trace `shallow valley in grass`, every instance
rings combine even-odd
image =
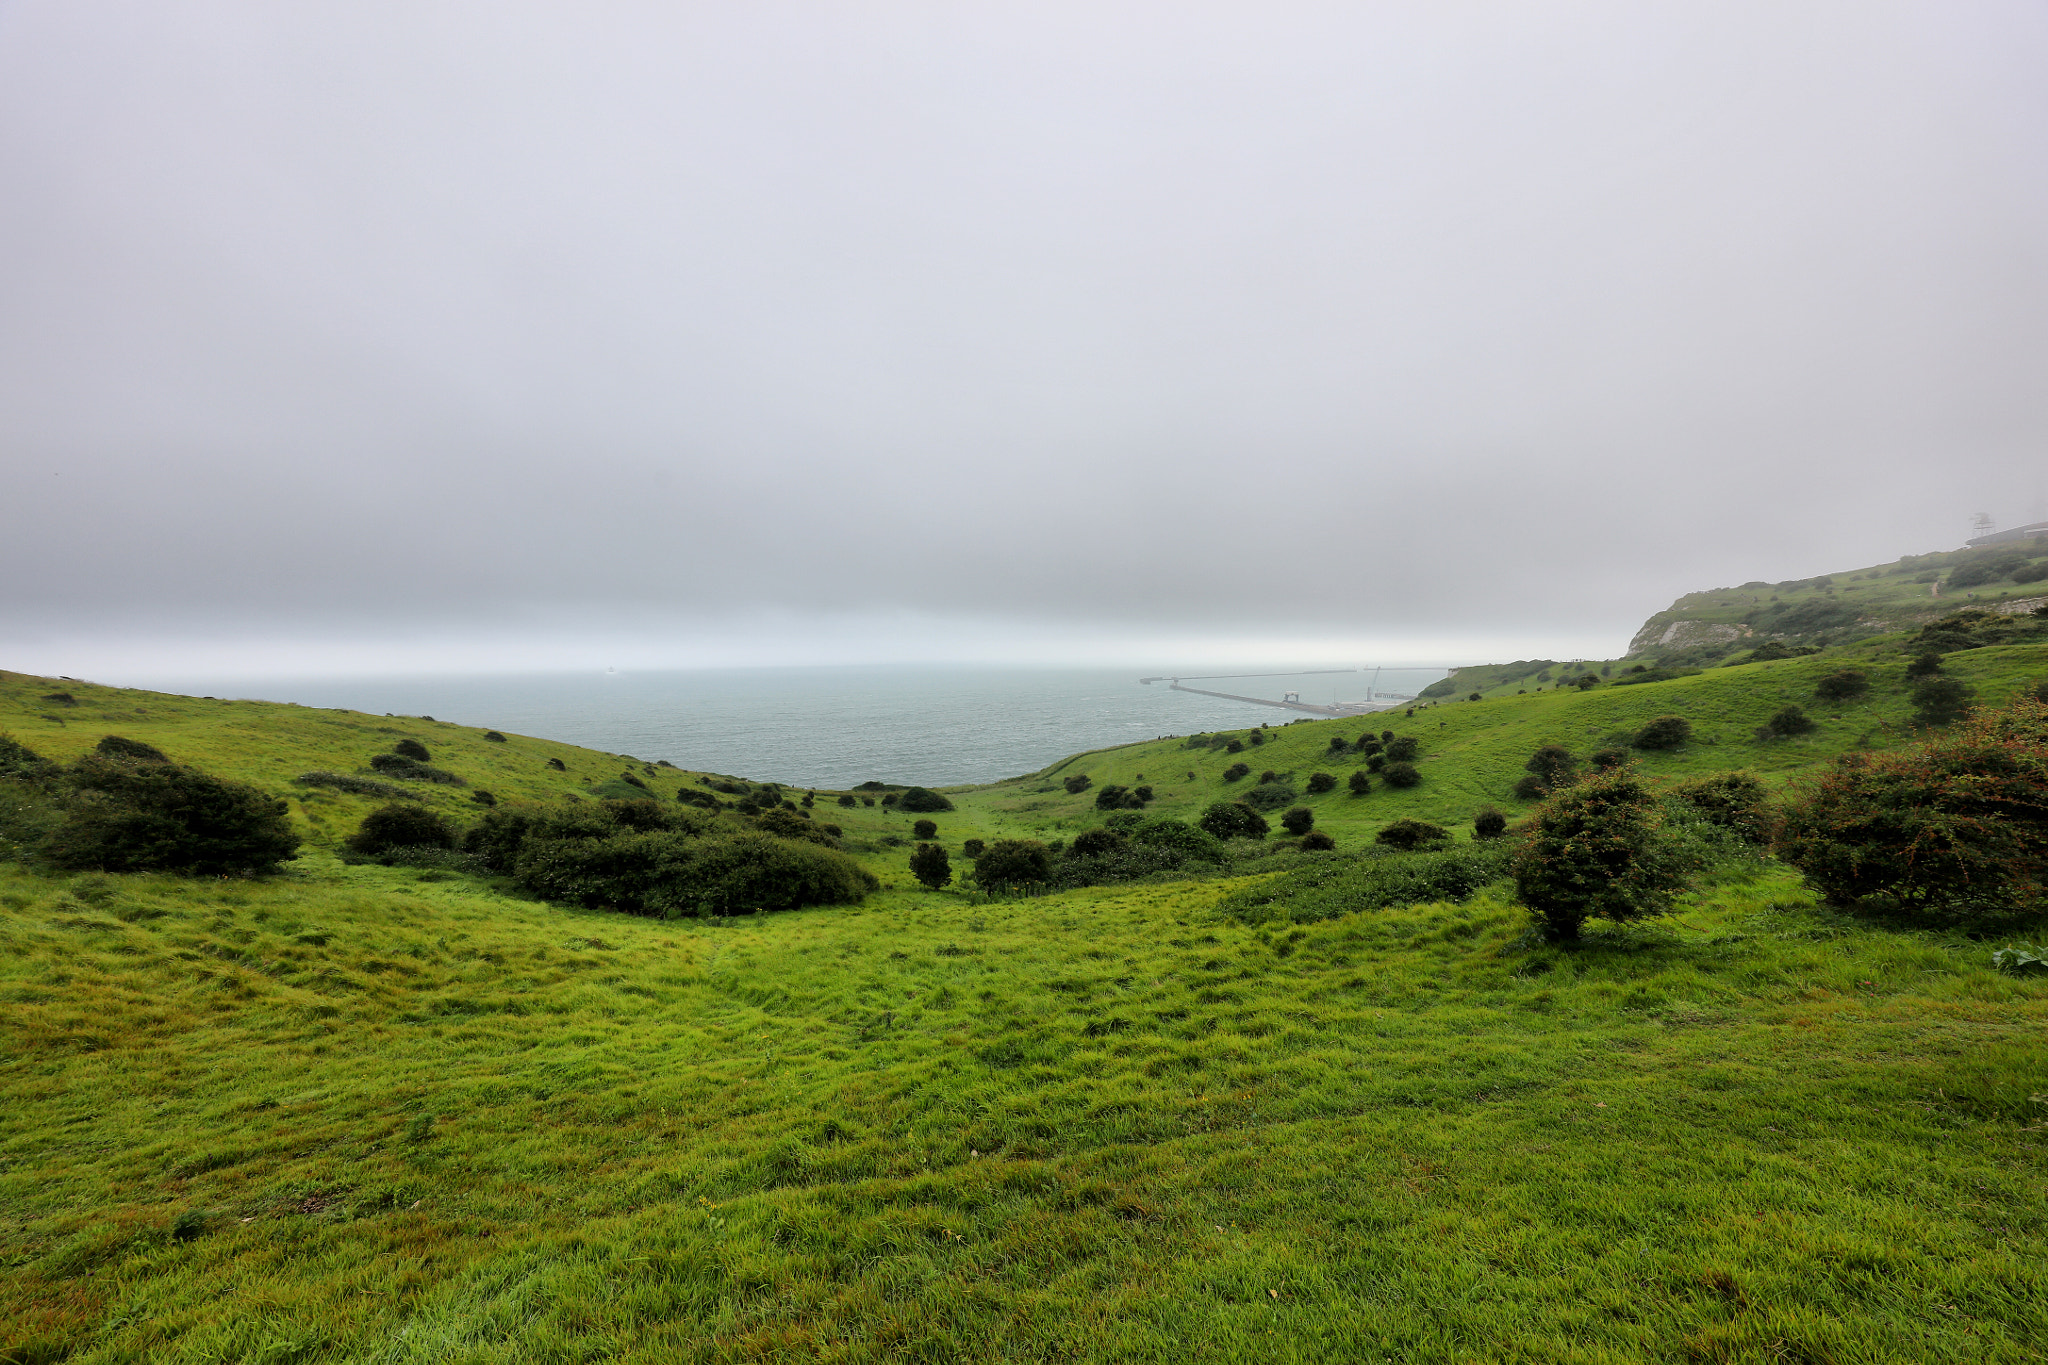
[[[1153,812],[1190,817],[1229,792],[1229,760],[1302,778],[1335,764],[1328,736],[1386,727],[1422,740],[1419,787],[1305,797],[1338,853],[1277,852],[1209,874],[1010,901],[913,888],[903,866],[911,816],[821,793],[815,810],[888,885],[859,906],[670,922],[548,904],[475,872],[343,863],[334,848],[375,800],[290,782],[302,769],[352,771],[398,737],[417,737],[471,786],[421,789],[434,808],[468,818],[477,785],[503,798],[582,794],[631,772],[665,801],[703,776],[622,756],[398,718],[161,696],[7,675],[0,724],[43,754],[71,759],[114,732],[290,798],[308,850],[276,877],[224,880],[0,869],[0,1360],[23,1361],[1054,1360],[2035,1361],[2048,1345],[2046,974],[1998,971],[1989,941],[1820,909],[1791,870],[1760,856],[1725,860],[1666,922],[1595,930],[1573,950],[1541,945],[1499,887],[1468,900],[1247,924],[1221,907],[1288,867],[1348,856],[1402,816],[1466,827],[1479,805],[1521,810],[1508,790],[1539,743],[1590,750],[1662,713],[1688,714],[1698,742],[1640,760],[1654,779],[1747,765],[1778,781],[1850,748],[1904,743],[1903,664],[1871,654],[1871,696],[1830,711],[1810,695],[1828,657],[1731,667],[1665,683],[1536,694],[1272,730],[1237,755],[1162,740],[1074,758],[1031,778],[954,792],[939,837],[1072,836],[1105,783],[1154,785]],[[1946,668],[1993,702],[2048,674],[2048,650],[2029,644],[1951,654]],[[1791,698],[1823,723],[1811,738],[1761,743],[1750,732]]]

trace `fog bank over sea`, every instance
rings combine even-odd
[[[799,785],[842,788],[867,780],[941,785],[984,782],[1034,771],[1071,753],[1166,735],[1286,723],[1298,713],[1140,684],[1136,669],[1026,669],[921,665],[512,675],[258,679],[152,678],[119,682],[188,694],[260,699],[486,726],[692,768]],[[1361,702],[1373,673],[1307,673],[1192,684],[1204,688],[1275,699],[1292,690],[1309,703]],[[1433,669],[1383,669],[1376,684],[1382,692],[1413,693],[1445,674]],[[1279,672],[1240,664],[1189,668],[1186,675]]]

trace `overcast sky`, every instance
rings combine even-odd
[[[0,1],[0,667],[85,676],[689,665],[877,659],[1429,661],[1618,654],[1641,619],[1687,590],[1839,570],[1960,543],[1977,511],[2008,525],[2048,517],[2048,15],[2038,0],[1205,3],[448,3]]]

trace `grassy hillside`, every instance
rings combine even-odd
[[[912,889],[903,865],[912,816],[822,793],[816,810],[889,885],[857,907],[678,922],[551,906],[489,877],[341,863],[332,849],[375,800],[292,783],[301,771],[351,772],[407,736],[471,786],[417,788],[438,809],[475,819],[474,787],[508,798],[592,794],[629,770],[665,800],[705,775],[579,748],[413,719],[0,677],[0,727],[49,757],[79,756],[111,732],[289,797],[309,849],[276,878],[0,875],[0,1362],[793,1360],[2036,1361],[2048,1350],[2048,1063],[2048,975],[1996,971],[1988,942],[1822,911],[1789,870],[1762,858],[1723,865],[1667,923],[1595,932],[1570,952],[1531,942],[1524,913],[1498,897],[1248,927],[1217,908],[1260,876],[1095,887],[1014,903]],[[1627,686],[1536,692],[1265,731],[1240,754],[1160,740],[1069,758],[1034,776],[954,792],[940,838],[1066,837],[1093,824],[1101,785],[1153,786],[1152,812],[1190,817],[1271,770],[1347,776],[1359,757],[1330,755],[1329,737],[1389,728],[1422,741],[1420,787],[1302,798],[1346,853],[1403,815],[1466,828],[1477,807],[1521,808],[1508,791],[1539,744],[1588,753],[1669,712],[1692,719],[1695,744],[1640,760],[1656,779],[1747,766],[1778,782],[1845,750],[1903,742],[1903,655],[1894,644]],[[1952,653],[1945,668],[1993,702],[2048,676],[2048,645]],[[1871,694],[1839,708],[1813,700],[1813,683],[1848,659],[1872,673]],[[1760,744],[1751,731],[1789,700],[1822,722],[1813,737]]]

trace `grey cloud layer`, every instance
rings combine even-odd
[[[1321,628],[1391,640],[1442,628],[1616,636],[1679,590],[1842,567],[1957,542],[1968,513],[2033,514],[2048,423],[2048,180],[2041,176],[2048,23],[2026,4],[999,6],[18,5],[0,14],[0,414],[10,531],[0,549],[16,629],[358,630],[379,621],[465,620],[509,632],[637,606],[681,620],[744,612],[946,616],[1237,634]]]

